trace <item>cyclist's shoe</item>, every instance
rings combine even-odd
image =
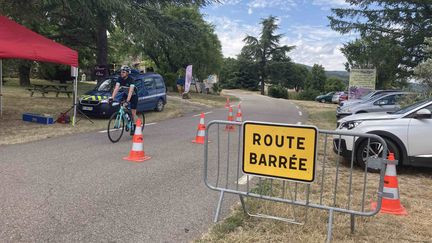
[[[135,132],[136,126],[136,124],[132,124],[134,125],[131,127],[130,135],[133,136]]]
[[[129,130],[129,126],[127,125],[125,125],[125,129],[127,133]]]

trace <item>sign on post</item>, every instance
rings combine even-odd
[[[244,122],[243,138],[243,173],[286,179],[304,182],[313,182],[315,174],[316,147],[317,139],[317,128],[312,126],[302,126],[279,124],[272,124],[253,122]]]
[[[366,93],[372,90],[375,90],[376,80],[376,69],[351,69],[350,71],[349,84],[349,99],[357,99],[359,98]]]

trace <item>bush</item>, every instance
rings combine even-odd
[[[314,90],[312,90],[308,89],[310,90],[305,90],[300,93],[298,98],[301,100],[315,100],[315,99],[320,93],[321,92]]]
[[[219,83],[214,83],[212,87],[213,92],[216,94],[220,94],[221,90],[222,92],[222,87],[220,87]]]
[[[175,91],[176,89],[176,83],[177,77],[178,75],[174,73],[166,73],[162,75],[164,78],[167,89],[168,87],[171,90]]]
[[[276,98],[281,98],[288,99],[288,92],[286,88],[279,85],[272,85],[271,87],[270,85],[268,92],[269,96]]]

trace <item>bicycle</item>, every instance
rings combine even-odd
[[[132,119],[131,120],[132,114],[130,110],[125,104],[126,102],[122,101],[121,103],[120,101],[120,107],[118,111],[112,114],[109,120],[108,125],[108,129],[107,131],[109,140],[113,143],[114,143],[118,142],[121,138],[123,134],[124,130],[126,130],[126,132],[131,131],[131,136],[133,135],[132,133],[132,129],[134,125]],[[141,115],[137,114],[137,118],[141,119],[142,123],[142,125],[141,129],[143,132],[145,125],[145,118],[144,113],[139,114]]]

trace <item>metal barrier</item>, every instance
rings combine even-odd
[[[239,195],[241,204],[245,213],[251,216],[280,220],[296,224],[304,224],[308,218],[308,207],[329,211],[329,218],[327,228],[327,242],[332,241],[333,217],[335,212],[350,214],[351,230],[353,234],[355,227],[355,216],[372,216],[378,213],[381,207],[381,202],[383,187],[384,169],[381,169],[380,175],[368,173],[367,168],[361,169],[355,165],[356,157],[365,153],[369,156],[371,145],[378,141],[383,146],[379,148],[382,154],[369,158],[367,163],[379,168],[384,168],[387,152],[387,145],[381,137],[371,134],[365,134],[319,130],[318,135],[315,175],[315,181],[311,183],[305,183],[253,175],[244,174],[242,170],[242,134],[244,123],[221,121],[212,121],[208,125],[206,130],[204,160],[204,181],[207,187],[220,192],[214,222],[218,221],[225,192]],[[266,202],[291,204],[293,210],[292,217],[264,214],[255,214],[250,212],[244,197]],[[295,210],[302,207],[305,211],[304,216],[304,222],[299,222]],[[366,204],[371,200],[377,201],[377,207],[371,211]],[[235,132],[224,131],[226,125],[234,126]],[[365,149],[358,153],[356,149],[358,144],[363,144]],[[342,155],[350,158],[348,163],[343,163]],[[354,148],[349,152],[350,147]]]

